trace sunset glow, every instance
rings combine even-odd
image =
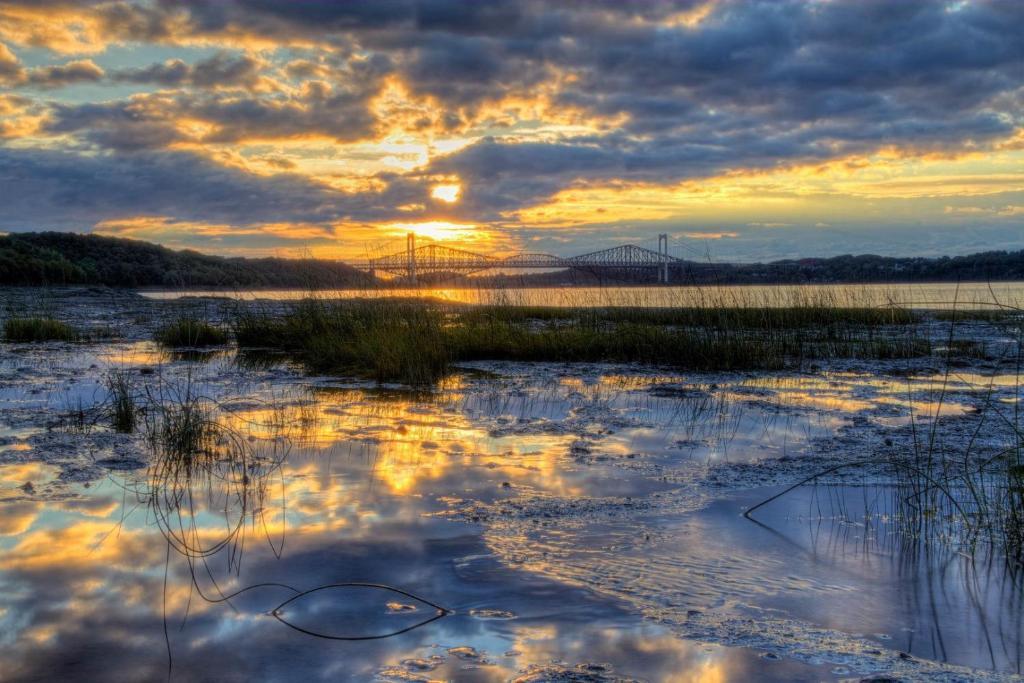
[[[651,246],[661,232],[686,245],[693,235],[715,235],[713,256],[727,261],[871,252],[890,256],[970,253],[992,243],[1008,249],[1024,247],[1024,129],[1019,28],[1024,22],[1020,3],[739,2],[716,0],[553,6],[534,2],[398,4],[384,11],[373,3],[194,3],[133,0],[38,2],[18,0],[0,5],[0,172],[5,182],[0,230],[104,232],[223,254],[361,257],[368,248],[402,249],[396,225],[409,225],[422,239],[569,254],[628,241]]]
[[[477,242],[481,241],[490,242],[491,236],[478,234],[475,226],[442,221],[431,221],[422,223],[398,223],[387,226],[389,231],[397,237],[412,233],[416,236],[438,241],[453,241],[463,243]]]

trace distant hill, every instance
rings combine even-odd
[[[764,264],[732,264],[723,269],[711,264],[693,264],[693,276],[746,283],[884,283],[907,282],[971,282],[1024,280],[1024,250],[1015,252],[992,251],[963,256],[927,258],[922,257],[902,258],[871,255],[845,255],[828,258],[813,258],[780,261]]]
[[[330,288],[356,286],[369,283],[369,276],[341,262],[313,259],[260,258],[227,258],[202,254],[191,250],[177,251],[147,242],[103,236],[48,232],[0,235],[0,285],[102,285],[118,287],[221,288]]]
[[[671,267],[670,277],[672,284],[715,285],[746,284],[911,283],[916,282],[975,282],[1024,280],[1024,252],[991,251],[964,256],[928,258],[903,258],[872,255],[845,255],[828,258],[812,258],[748,264],[681,262]],[[507,286],[553,286],[654,283],[657,276],[653,270],[618,273],[613,271],[563,270],[554,272],[482,276],[471,279],[476,285]]]
[[[102,285],[120,287],[212,288],[300,288],[319,289],[381,284],[359,270],[340,262],[315,259],[251,258],[227,258],[201,254],[192,250],[177,251],[147,242],[94,235],[45,232],[0,235],[0,285]],[[674,284],[768,284],[869,283],[1024,280],[1024,252],[991,251],[965,256],[929,258],[898,258],[869,255],[779,261],[761,264],[732,264],[681,262],[672,268],[671,279]],[[623,273],[579,270],[505,275],[440,278],[436,284],[488,286],[560,286],[606,284],[640,284],[655,281],[654,270]],[[420,284],[429,284],[429,276],[423,275]]]

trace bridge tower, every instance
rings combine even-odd
[[[415,284],[417,280],[415,244],[415,233],[409,232],[407,235],[407,274],[410,284]]]
[[[669,271],[668,234],[660,234],[658,238],[658,254],[662,257],[660,266],[658,270],[658,283],[669,284]]]

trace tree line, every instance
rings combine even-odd
[[[369,276],[341,262],[316,259],[254,258],[228,258],[208,255],[190,250],[177,251],[147,242],[102,236],[52,232],[10,234],[0,237],[0,285],[100,285],[116,287],[221,288],[327,288],[366,285]]]
[[[369,275],[339,261],[308,259],[219,257],[188,250],[178,251],[147,242],[96,235],[50,232],[0,235],[0,285],[97,285],[117,287],[212,288],[302,288],[317,289],[382,285]],[[749,264],[681,262],[672,267],[672,282],[679,284],[762,284],[926,282],[1024,280],[1024,250],[1020,251],[990,251],[964,256],[898,258],[873,255],[851,255]],[[566,271],[533,274],[443,278],[448,284],[547,286],[605,283],[634,284],[653,282],[657,276],[651,269],[626,272]]]

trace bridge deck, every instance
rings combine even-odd
[[[350,263],[355,267],[365,270],[405,273],[412,272],[471,272],[493,269],[546,269],[569,268],[656,268],[683,261],[664,253],[660,253],[633,245],[626,245],[570,257],[564,257],[543,253],[522,253],[499,258],[444,246],[433,244],[378,258]]]

